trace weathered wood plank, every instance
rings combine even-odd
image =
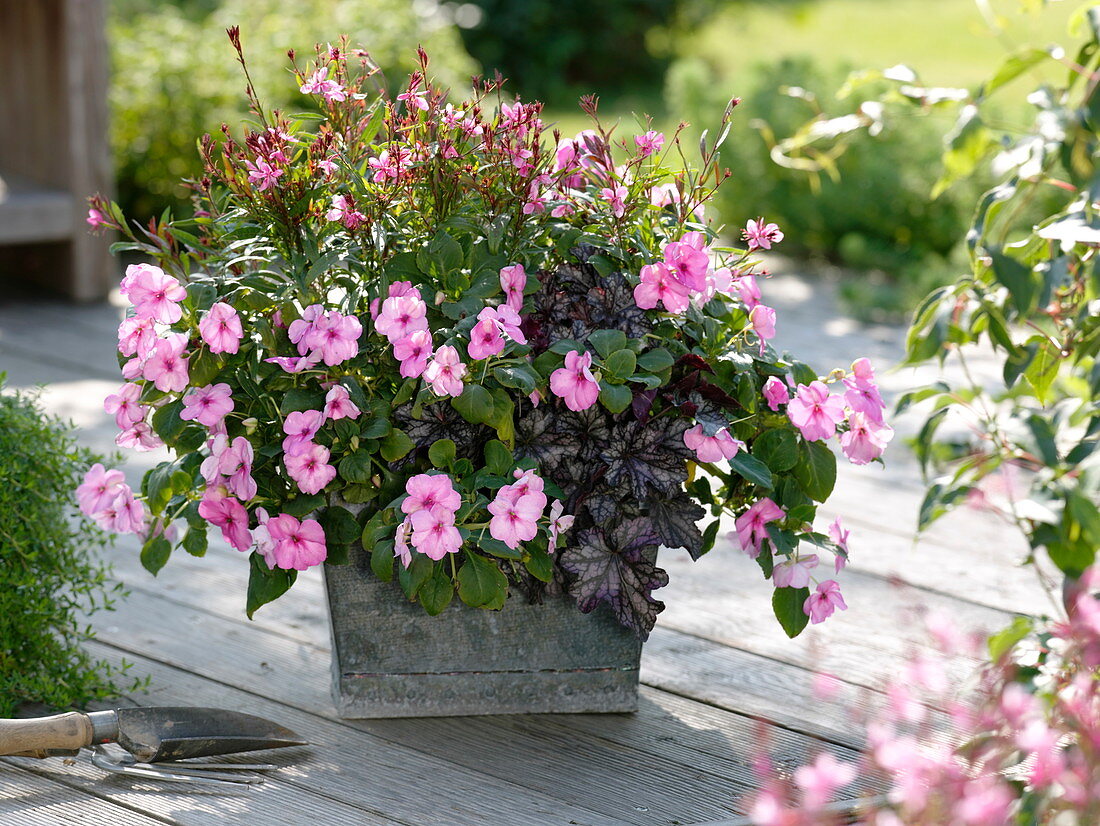
[[[57,782],[23,766],[27,761],[11,758],[0,758],[0,823],[22,826],[86,826],[91,823],[113,826],[149,826],[180,823],[172,818],[149,815],[99,797],[68,784]],[[60,766],[60,758],[52,758],[47,762]],[[47,773],[54,774],[52,765]]]

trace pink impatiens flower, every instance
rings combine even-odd
[[[750,274],[739,277],[733,283],[733,288],[746,306],[750,311],[758,305],[761,301],[761,292],[759,287],[756,282],[755,276]]]
[[[329,389],[326,395],[323,413],[325,419],[334,420],[345,418],[357,418],[361,411],[351,400],[349,391],[343,386],[338,384]]]
[[[239,347],[239,343],[243,336],[243,330],[241,321],[236,310],[228,304],[223,302],[218,302],[213,305],[199,324],[199,331],[203,341],[208,345],[211,353],[222,353],[237,354]]]
[[[527,339],[521,329],[522,320],[517,311],[506,304],[495,307],[486,307],[481,310],[477,317],[479,321],[490,321],[495,324],[501,335],[520,344],[527,344]]]
[[[263,360],[266,362],[274,363],[281,367],[286,373],[299,373],[310,369],[317,365],[321,359],[321,353],[319,350],[311,353],[307,356],[297,357],[271,357]]]
[[[323,67],[318,69],[299,87],[302,94],[321,95],[329,102],[346,100],[346,93],[344,89],[337,81],[327,78],[329,68]]]
[[[565,366],[554,371],[550,377],[550,388],[553,393],[563,399],[570,410],[579,411],[587,409],[597,402],[599,394],[599,385],[591,373],[592,353],[583,353],[573,350],[565,355]]]
[[[804,613],[809,616],[812,623],[817,624],[822,622],[833,614],[835,610],[846,610],[847,606],[840,592],[839,584],[832,580],[827,580],[817,585],[816,591],[810,594],[805,601],[803,607]]]
[[[142,376],[147,380],[153,382],[157,389],[166,392],[178,392],[184,390],[189,383],[188,360],[183,354],[187,339],[183,334],[177,334],[158,340],[151,354],[142,367]]]
[[[229,490],[233,494],[243,501],[248,501],[255,497],[257,492],[257,485],[251,474],[254,453],[251,443],[243,435],[234,438],[231,444],[226,445],[225,441],[220,443],[226,447],[217,454],[217,476]]]
[[[288,473],[302,492],[310,495],[318,493],[334,479],[337,472],[335,467],[327,462],[331,452],[324,446],[310,442],[299,446],[294,453],[284,456],[284,464]]]
[[[817,566],[819,560],[815,554],[809,554],[787,559],[774,565],[772,579],[775,587],[789,587],[797,589],[805,587],[810,583],[811,570]]]
[[[400,560],[404,568],[408,568],[411,563],[411,553],[409,547],[409,535],[412,529],[411,523],[407,517],[395,528],[394,549],[395,557]]]
[[[121,471],[116,469],[106,469],[102,464],[97,462],[91,466],[84,476],[82,484],[76,488],[76,497],[81,511],[90,516],[100,513],[122,493],[130,490]]]
[[[501,353],[504,349],[505,343],[498,326],[493,318],[485,318],[477,322],[471,330],[468,351],[471,360],[481,360]]]
[[[828,529],[829,536],[841,551],[835,555],[835,572],[839,574],[840,572],[847,563],[849,551],[848,546],[850,531],[843,527],[841,521],[841,517],[838,516],[830,525]]]
[[[208,494],[199,504],[198,512],[201,517],[220,529],[224,538],[236,549],[243,552],[248,550],[253,542],[248,526],[248,514],[241,502],[224,494]]]
[[[118,494],[100,510],[92,514],[92,518],[102,529],[118,533],[131,533],[140,534],[144,532],[147,523],[145,510],[141,501],[135,498],[131,489],[124,484]]]
[[[466,365],[462,363],[458,352],[453,346],[445,345],[439,348],[423,373],[423,377],[431,386],[434,393],[439,396],[460,396],[463,391],[462,377],[467,371]]]
[[[399,373],[406,378],[416,378],[423,374],[433,353],[432,337],[428,330],[416,330],[393,344],[394,357],[400,362]]]
[[[181,420],[198,422],[209,428],[219,425],[234,408],[231,387],[224,382],[190,390],[183,398],[183,408],[179,415]]]
[[[168,275],[159,267],[149,264],[136,264],[128,267],[124,278],[120,285],[120,290],[134,306],[136,316],[171,325],[181,318],[182,312],[179,304],[186,296],[186,290],[176,279]]]
[[[839,437],[842,450],[852,464],[861,465],[880,457],[885,450],[894,433],[893,428],[888,425],[877,422],[873,418],[862,412],[852,412],[848,419],[849,429]]]
[[[115,442],[118,446],[142,452],[156,449],[164,444],[149,424],[143,421],[139,421],[123,431],[116,437]]]
[[[759,555],[763,540],[768,538],[767,523],[780,519],[785,516],[785,511],[769,498],[764,498],[753,504],[743,515],[736,519],[735,526],[738,540],[742,548],[753,560]]]
[[[532,496],[513,496],[505,492],[509,485],[499,491],[494,501],[488,505],[489,512],[493,514],[489,527],[490,534],[513,549],[518,548],[521,542],[532,540],[538,532],[537,520],[542,516],[542,509],[537,498]]]
[[[749,318],[750,323],[760,342],[760,352],[763,353],[765,348],[765,342],[775,336],[776,313],[773,308],[760,304],[751,310]]]
[[[419,474],[410,478],[406,484],[407,497],[402,501],[401,509],[406,515],[411,515],[421,510],[428,510],[440,516],[449,518],[453,524],[455,513],[461,505],[461,497],[455,489],[449,476],[445,474]]]
[[[418,296],[409,294],[389,297],[383,301],[378,317],[375,321],[375,329],[381,334],[387,337],[392,344],[419,330],[429,330],[426,315],[427,308],[425,302]]]
[[[104,410],[109,414],[113,414],[118,427],[124,430],[145,419],[147,408],[139,402],[142,391],[142,385],[131,382],[123,385],[117,393],[108,395],[104,401]]]
[[[765,223],[763,218],[749,219],[742,234],[747,241],[749,250],[761,249],[768,250],[774,244],[780,243],[785,236],[776,223]]]
[[[118,351],[125,356],[136,356],[140,359],[145,359],[153,349],[157,340],[155,321],[151,318],[145,318],[134,316],[124,319],[120,324],[118,330]]]
[[[656,307],[658,303],[663,303],[667,311],[673,313],[682,313],[689,307],[689,289],[672,277],[670,269],[664,262],[642,266],[640,272],[640,283],[635,287],[633,292],[636,304],[643,309],[651,309]]]
[[[807,441],[825,440],[832,437],[836,431],[836,425],[845,419],[844,402],[841,398],[830,396],[828,388],[822,381],[815,381],[808,385],[799,385],[795,397],[788,405],[787,414],[792,423],[798,428]]]
[[[703,292],[707,286],[707,276],[710,265],[710,257],[706,251],[705,240],[702,232],[687,232],[680,241],[667,243],[663,250],[664,260],[672,279],[693,293]]]
[[[319,350],[324,363],[329,366],[334,366],[355,356],[359,351],[358,340],[362,334],[362,325],[354,315],[343,315],[336,311],[332,311],[318,320],[307,342],[308,348]]]
[[[698,424],[685,432],[683,438],[686,446],[695,451],[697,457],[700,462],[714,462],[731,459],[736,455],[738,451],[746,449],[745,443],[733,437],[726,428],[722,428],[713,436],[705,436],[702,424]]]
[[[323,411],[308,410],[306,411],[296,411],[289,413],[283,423],[283,430],[286,436],[282,444],[283,453],[290,455],[297,452],[299,448],[310,443],[326,419]]]
[[[524,294],[527,278],[524,268],[522,264],[514,264],[502,268],[499,273],[500,281],[506,297],[506,305],[518,313],[522,310]]]
[[[786,384],[781,380],[774,376],[770,376],[766,381],[763,388],[763,395],[771,410],[778,411],[780,405],[787,404],[790,400],[790,393]]]
[[[847,389],[845,393],[845,400],[850,408],[854,411],[863,413],[870,419],[880,424],[884,422],[883,412],[885,408],[885,404],[878,390],[874,377],[873,369],[868,359],[861,358],[852,364],[853,372],[851,376],[846,376],[843,381]]]
[[[551,506],[549,517],[549,523],[548,530],[549,536],[548,551],[553,552],[556,548],[559,536],[571,529],[575,519],[574,515],[563,515],[563,506],[561,500],[555,500]]]
[[[276,567],[286,570],[292,569],[302,571],[326,561],[327,553],[324,531],[320,523],[312,519],[299,520],[289,514],[281,514],[268,520],[266,524],[267,533],[274,545],[270,553]]]
[[[455,553],[462,547],[463,539],[453,521],[453,515],[440,514],[423,508],[411,514],[409,518],[412,529],[412,543],[416,550],[433,560],[438,561],[450,553]]]

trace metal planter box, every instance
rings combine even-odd
[[[468,608],[456,598],[440,616],[429,617],[418,604],[408,602],[395,582],[380,582],[370,571],[368,554],[354,546],[347,565],[323,566],[331,616],[333,696],[338,713],[347,719],[538,713],[621,712],[636,711],[641,641],[628,629],[621,626],[604,606],[589,615],[580,613],[570,598],[555,597],[535,606],[513,596],[500,612]]]

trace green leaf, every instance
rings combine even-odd
[[[729,462],[731,469],[739,475],[756,485],[771,490],[774,484],[773,478],[768,466],[758,459],[746,452],[740,450]]]
[[[380,442],[380,452],[383,458],[391,462],[396,461],[404,457],[413,449],[415,445],[411,438],[403,431],[399,429],[394,429]]]
[[[804,492],[818,502],[824,502],[832,492],[836,479],[836,458],[827,445],[821,442],[803,442],[800,447],[800,458],[793,471],[795,477]]]
[[[454,272],[462,268],[464,255],[461,245],[446,232],[441,230],[431,240],[428,244],[417,251],[416,258],[417,267],[424,273],[443,281]]]
[[[197,557],[201,557],[205,555],[208,545],[207,531],[205,525],[201,527],[191,525],[184,536],[181,544],[185,551],[191,555]]]
[[[1054,381],[1058,374],[1060,366],[1060,357],[1051,344],[1044,339],[1037,343],[1038,348],[1033,359],[1024,372],[1024,377],[1032,388],[1038,400],[1045,405],[1051,400],[1050,391]]]
[[[658,373],[671,367],[674,363],[674,359],[671,353],[667,350],[663,348],[654,348],[644,353],[637,358],[637,366],[642,369],[652,373]]]
[[[930,485],[920,506],[918,517],[918,532],[923,531],[965,498],[971,489],[971,485],[953,485],[946,482],[937,482]]]
[[[553,559],[547,551],[540,548],[529,548],[527,557],[523,560],[526,568],[530,574],[541,581],[549,583],[553,580]]]
[[[280,413],[284,418],[292,412],[301,412],[311,410],[321,410],[324,406],[324,394],[317,391],[313,391],[300,388],[292,388],[284,394],[280,404]]]
[[[527,396],[536,389],[539,379],[537,374],[529,365],[504,365],[494,368],[493,375],[500,383],[506,387],[518,389]]]
[[[457,575],[459,597],[465,604],[475,608],[498,609],[502,608],[507,598],[508,590],[508,583],[507,579],[496,563],[477,554],[467,553],[466,561],[459,570]]]
[[[259,553],[253,552],[250,557],[249,579],[246,598],[246,614],[250,620],[258,608],[276,599],[287,591],[296,580],[297,570],[269,569],[265,560]]]
[[[419,600],[429,616],[436,616],[446,609],[454,597],[454,585],[449,576],[445,573],[442,565],[436,565],[433,572],[426,580],[418,591]]]
[[[1017,644],[1029,635],[1034,629],[1034,619],[1026,616],[1016,616],[1008,626],[990,635],[987,641],[987,645],[991,662],[998,663]]]
[[[478,384],[466,384],[461,395],[452,399],[451,403],[454,408],[466,421],[476,424],[492,424],[495,414],[493,398],[485,388]]]
[[[395,556],[394,542],[390,540],[376,543],[370,549],[370,563],[372,571],[379,580],[387,582],[391,581],[393,577],[393,568]]]
[[[777,429],[766,430],[758,436],[751,446],[752,455],[761,460],[774,473],[790,470],[798,462],[798,441],[794,432],[788,429]]]
[[[141,551],[140,560],[143,567],[155,576],[168,560],[172,550],[172,545],[161,533],[145,542]]]
[[[998,282],[1007,288],[1015,308],[1021,316],[1026,316],[1031,310],[1039,291],[1039,282],[1033,269],[1008,256],[996,251],[989,250],[994,276]]]
[[[617,378],[624,380],[630,377],[634,373],[637,363],[637,359],[633,351],[624,348],[614,352],[605,360],[604,365],[605,372]]]
[[[358,435],[363,439],[369,439],[382,438],[387,436],[392,432],[393,428],[390,419],[386,416],[375,416],[366,421],[361,428]]]
[[[326,542],[342,545],[347,545],[359,539],[361,535],[361,529],[355,516],[346,508],[339,506],[331,506],[323,509],[318,519],[325,533]]]
[[[430,446],[428,453],[429,459],[433,466],[439,469],[449,469],[455,460],[456,454],[456,446],[454,441],[450,439],[439,439]]]
[[[809,619],[803,608],[805,602],[809,595],[809,588],[798,588],[775,588],[772,599],[773,611],[783,629],[790,639],[797,637],[806,626]]]
[[[582,354],[586,352],[585,346],[576,340],[570,339],[561,339],[552,344],[548,349],[550,352],[561,355],[565,355],[572,351],[576,351]]]
[[[361,449],[345,457],[337,465],[339,476],[352,484],[369,484],[372,473],[373,464],[370,454],[365,450]]]
[[[166,444],[170,446],[174,445],[187,424],[180,416],[183,406],[182,398],[172,402],[157,409],[152,416],[151,423],[154,430]]]
[[[478,547],[483,551],[497,557],[516,560],[522,560],[523,554],[521,550],[511,548],[503,542],[487,535],[476,540]]]
[[[193,386],[200,387],[211,384],[221,371],[223,364],[222,357],[211,353],[204,347],[190,356],[188,360],[188,375],[189,381]]]
[[[717,535],[721,522],[717,518],[707,525],[703,532],[703,541],[698,556],[700,557],[712,550],[716,541]]]
[[[1051,58],[1050,50],[1037,48],[1025,48],[1014,53],[1005,59],[992,77],[981,86],[979,97],[986,98],[999,88],[1013,80],[1039,63]]]
[[[632,401],[633,395],[629,387],[622,385],[617,385],[602,381],[600,385],[599,401],[612,413],[620,413],[627,409]]]
[[[1060,464],[1060,459],[1056,445],[1054,429],[1049,419],[1038,414],[1032,414],[1027,418],[1025,423],[1035,441],[1036,452],[1047,467],[1054,467]]]
[[[433,573],[434,563],[427,557],[422,554],[413,554],[411,563],[408,568],[398,566],[398,580],[408,600],[414,600],[423,585]]]
[[[498,476],[506,476],[512,471],[514,464],[514,458],[511,450],[498,440],[494,439],[487,442],[484,449],[484,453],[487,470],[492,474]]]

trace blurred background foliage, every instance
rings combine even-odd
[[[849,68],[912,64],[927,85],[975,86],[1015,47],[1058,41],[1077,3],[1036,0],[618,0],[123,0],[111,0],[113,142],[121,203],[135,217],[190,208],[179,179],[197,174],[196,138],[245,117],[243,83],[223,29],[239,23],[254,79],[266,107],[295,111],[309,104],[297,92],[284,55],[289,47],[308,58],[315,42],[330,43],[346,32],[352,44],[367,48],[392,80],[412,68],[418,42],[428,49],[437,78],[461,94],[471,74],[501,72],[524,98],[547,101],[546,119],[569,135],[589,125],[574,103],[579,95],[597,91],[605,121],[622,120],[621,132],[631,133],[642,113],[654,116],[657,127],[669,132],[687,120],[688,148],[705,128],[717,123],[729,98],[743,98],[722,155],[733,176],[722,189],[712,217],[733,229],[762,214],[788,232],[783,252],[841,265],[860,273],[842,286],[853,307],[868,316],[900,314],[935,285],[960,272],[961,244],[982,178],[954,187],[930,201],[944,142],[954,123],[935,111],[890,124],[879,136],[854,135],[833,176],[789,170],[771,161],[769,139],[791,134],[815,114],[813,105],[785,93],[792,86],[808,91],[824,114],[851,112],[852,102],[836,100]],[[1027,112],[1007,110],[1005,119],[1024,121]]]

